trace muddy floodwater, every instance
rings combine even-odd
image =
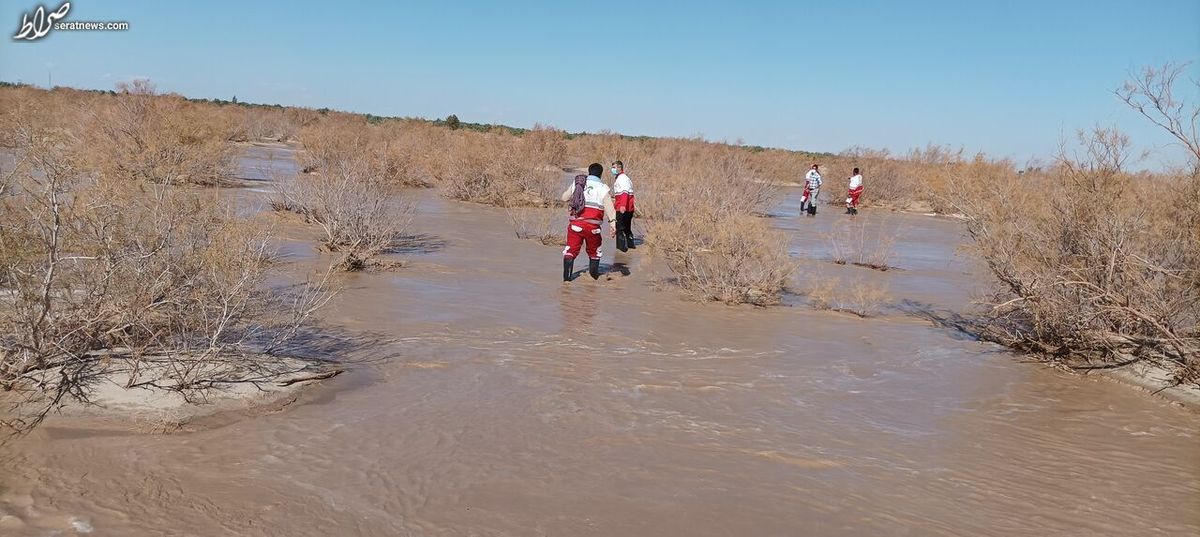
[[[766,309],[691,303],[656,282],[663,270],[643,247],[621,258],[631,272],[562,284],[559,248],[515,239],[503,210],[439,199],[433,192],[421,192],[416,227],[423,240],[398,256],[409,264],[396,272],[347,275],[346,290],[322,316],[353,371],[313,388],[296,406],[210,430],[174,435],[140,435],[48,424],[0,450],[0,535],[153,535],[796,536],[1046,536],[1050,535],[1185,536],[1200,534],[1200,415],[1113,381],[1072,376],[1036,365],[926,318],[964,310],[983,287],[979,269],[958,251],[963,242],[960,224],[950,219],[861,211],[867,225],[900,230],[891,272],[831,264],[824,234],[847,217],[826,206],[815,219],[796,217],[797,193],[790,192],[770,221],[792,235],[791,253],[808,261],[792,283],[834,275],[888,283],[891,297],[880,315],[870,319],[811,309],[800,296],[787,296],[783,306]],[[281,248],[298,267],[321,262],[311,244],[297,231]],[[244,189],[235,194],[252,206],[268,189]],[[606,238],[605,267],[615,261]]]

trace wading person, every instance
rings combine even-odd
[[[636,248],[632,231],[632,222],[634,215],[634,193],[631,180],[624,171],[623,162],[619,160],[612,163],[610,171],[615,179],[613,184],[614,202],[616,214],[616,247],[622,252]]]
[[[573,273],[573,264],[582,247],[586,250],[589,260],[588,272],[594,280],[599,278],[599,263],[602,254],[600,248],[602,242],[601,227],[606,221],[615,237],[616,230],[614,206],[609,187],[600,180],[604,168],[598,163],[592,163],[588,169],[588,175],[579,175],[562,195],[562,201],[570,201],[570,220],[568,224],[566,240],[567,244],[563,251],[563,281],[570,281]]]
[[[801,214],[807,213],[810,217],[815,216],[817,208],[816,206],[822,181],[822,177],[820,173],[818,164],[813,164],[805,176],[805,183],[801,203]]]
[[[846,213],[852,215],[857,214],[857,208],[860,197],[864,189],[863,184],[863,178],[859,168],[855,167],[849,180],[848,196],[846,199],[847,208]]]

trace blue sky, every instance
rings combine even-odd
[[[613,1],[403,2],[143,2],[75,0],[66,20],[126,20],[132,28],[125,32],[56,32],[32,44],[0,39],[0,79],[45,85],[49,69],[56,85],[110,89],[118,80],[148,76],[163,90],[191,96],[333,108],[383,115],[441,117],[454,113],[464,120],[528,126],[540,121],[573,131],[606,129],[629,134],[688,136],[817,151],[838,151],[854,144],[900,151],[934,142],[1023,160],[1052,154],[1076,129],[1100,124],[1121,126],[1143,147],[1160,149],[1152,161],[1175,158],[1168,139],[1129,112],[1110,94],[1136,67],[1200,59],[1200,0],[1013,2],[696,2],[688,4]],[[15,34],[22,13],[36,6],[33,0],[0,0],[0,28]]]

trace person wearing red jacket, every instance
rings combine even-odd
[[[624,170],[623,161],[617,160],[611,164],[610,171],[614,177],[613,187],[614,199],[614,206],[616,213],[616,240],[617,248],[623,252],[629,249],[637,249],[631,227],[635,209],[635,198],[631,180]]]
[[[862,193],[864,189],[863,184],[863,178],[859,168],[855,167],[849,180],[848,196],[846,200],[847,209],[846,213],[852,215],[857,214],[857,207]]]
[[[594,280],[599,278],[599,264],[602,254],[600,247],[602,243],[601,227],[606,220],[612,232],[616,233],[614,206],[609,187],[600,180],[604,168],[598,163],[594,163],[589,166],[587,176],[578,176],[562,195],[561,199],[570,203],[570,220],[568,224],[566,239],[567,244],[563,251],[563,281],[571,281],[573,273],[573,264],[581,249],[586,246],[586,252],[589,258],[589,274]]]

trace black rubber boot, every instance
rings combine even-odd
[[[563,258],[563,281],[567,282],[571,281],[573,272],[573,266],[574,258]]]
[[[615,234],[616,248],[620,251],[625,253],[628,249],[628,245],[627,234],[624,225],[624,215],[619,213],[616,220],[616,229]]]
[[[599,269],[600,259],[589,259],[589,273],[594,280],[598,279],[600,274]]]
[[[628,249],[636,249],[636,246],[634,236],[632,232],[632,222],[634,215],[633,213],[626,213],[625,231],[627,236],[626,242]]]

